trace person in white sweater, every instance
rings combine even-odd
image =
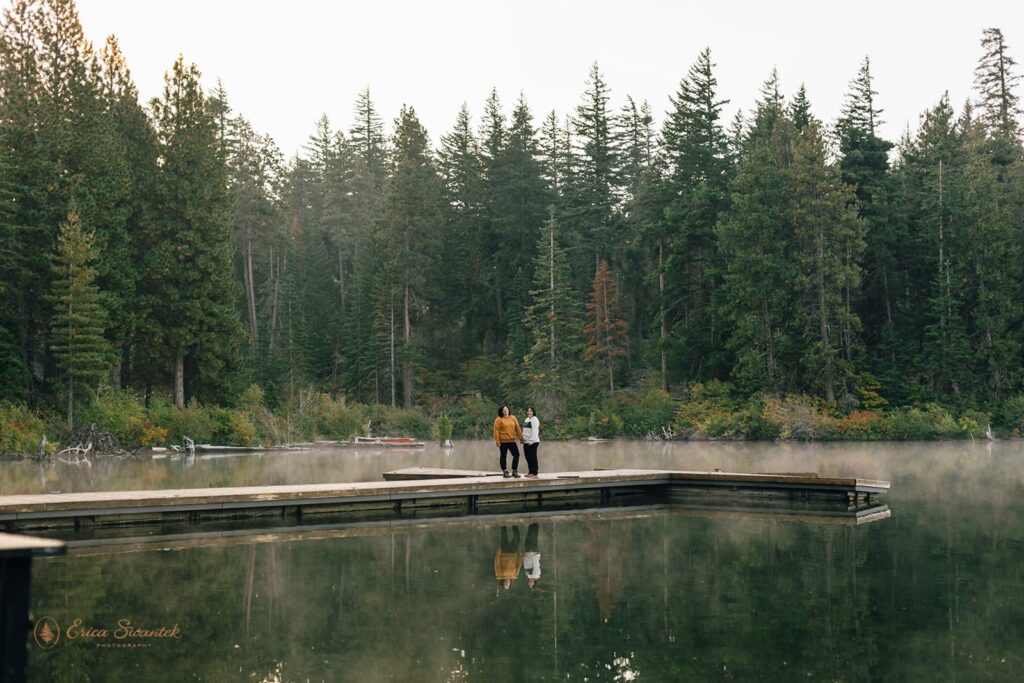
[[[540,423],[532,407],[527,407],[526,412],[526,418],[522,425],[522,442],[529,471],[526,477],[537,477],[539,472],[537,451],[540,441]]]

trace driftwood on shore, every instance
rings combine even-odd
[[[81,428],[72,434],[68,441],[68,445],[56,454],[56,458],[64,462],[77,463],[91,456],[121,456],[130,454],[121,445],[115,436],[107,432],[100,432],[94,423],[90,423],[88,426]],[[36,456],[41,457],[45,452],[45,437]]]

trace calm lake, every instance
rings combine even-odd
[[[540,450],[541,471],[628,467],[819,473],[891,480],[890,517],[857,526],[814,516],[798,520],[726,510],[697,511],[652,505],[584,511],[490,514],[468,518],[337,524],[318,519],[294,530],[244,534],[203,524],[174,542],[108,544],[83,542],[65,557],[34,561],[32,616],[50,617],[61,638],[49,649],[30,644],[30,681],[796,681],[1018,681],[1024,679],[1024,442],[899,444],[543,443]],[[332,449],[185,460],[124,459],[77,466],[0,462],[1,493],[72,491],[379,480],[383,471],[411,466],[496,469],[497,450],[490,442],[459,442],[449,455],[432,445],[419,452]]]

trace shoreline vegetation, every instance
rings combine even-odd
[[[845,410],[840,404],[805,395],[741,397],[729,383],[694,383],[676,397],[656,388],[644,390],[622,390],[597,402],[578,402],[578,409],[543,424],[545,440],[625,438],[654,440],[815,441],[934,440],[1002,438],[1019,438],[1024,427],[1024,394],[1008,400],[998,416],[971,409],[959,412],[935,403],[908,407]],[[234,406],[203,405],[193,398],[180,410],[167,400],[153,400],[147,408],[142,399],[126,391],[109,389],[81,409],[79,424],[95,425],[96,433],[112,435],[126,451],[181,444],[186,436],[195,442],[223,446],[276,446],[321,440],[346,440],[371,433],[410,436],[439,442],[448,439],[488,439],[495,402],[472,395],[410,410],[384,405],[352,402],[309,388],[273,411],[265,405],[263,390],[254,384],[243,392]],[[22,404],[0,402],[0,457],[52,457],[73,437],[58,411],[36,412]]]

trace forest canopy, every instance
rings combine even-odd
[[[346,130],[322,116],[300,155],[286,160],[271,138],[253,129],[222,86],[204,89],[199,68],[180,57],[167,71],[162,95],[142,103],[114,36],[98,49],[85,40],[73,0],[15,0],[4,13],[0,37],[0,398],[38,410],[61,411],[115,389],[149,401],[235,406],[253,384],[271,407],[294,403],[310,390],[353,403],[422,408],[432,415],[465,396],[535,404],[544,417],[573,416],[620,393],[664,392],[678,399],[709,386],[762,402],[803,395],[840,417],[860,411],[933,405],[998,414],[1024,390],[1024,241],[1024,166],[1018,67],[999,28],[983,31],[971,100],[955,104],[942,92],[898,141],[881,138],[884,95],[875,91],[869,57],[836,78],[850,83],[839,119],[821,121],[804,86],[787,98],[775,70],[734,119],[725,121],[711,49],[696,50],[664,114],[613,89],[594,63],[572,112],[533,112],[524,94],[507,102],[494,90],[478,111],[453,101],[453,126],[430,137],[411,103],[388,115],[376,109],[369,89],[357,94]]]

